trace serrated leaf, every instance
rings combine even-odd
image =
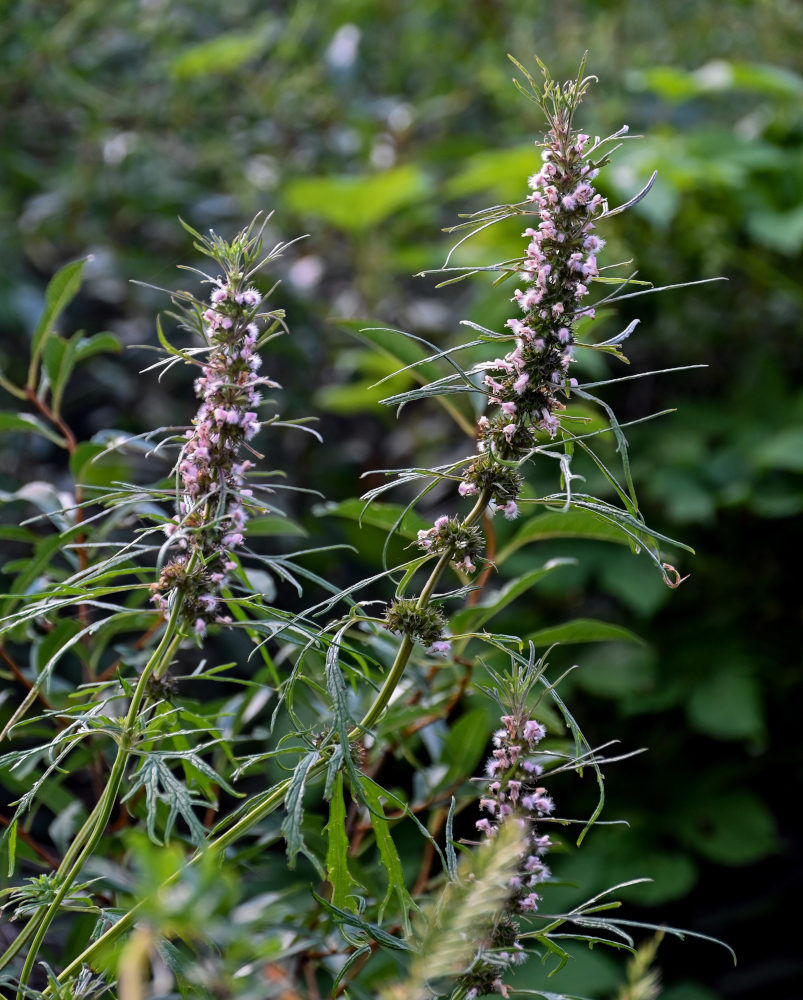
[[[327,651],[325,659],[325,675],[327,691],[332,702],[333,722],[333,729],[338,739],[344,765],[349,774],[352,784],[352,788],[357,790],[359,795],[360,776],[355,767],[352,758],[349,736],[353,724],[348,709],[345,683],[340,668],[339,657],[343,636],[350,626],[349,622],[335,634]]]
[[[395,892],[401,911],[401,916],[406,935],[411,933],[409,911],[415,904],[405,885],[401,862],[396,846],[393,840],[380,798],[380,789],[367,775],[361,775],[360,779],[363,795],[369,807],[369,818],[374,831],[376,843],[382,865],[385,867],[388,879],[388,887],[386,895],[379,908],[379,920],[381,921],[391,894]]]
[[[295,869],[296,859],[299,852],[309,856],[303,837],[301,826],[304,814],[303,805],[303,799],[309,772],[320,759],[320,751],[314,750],[305,754],[296,766],[289,784],[285,800],[286,815],[281,827],[281,834],[285,837],[288,865],[291,869]]]
[[[169,842],[176,820],[180,816],[187,824],[192,842],[197,846],[202,846],[207,832],[195,813],[195,808],[208,806],[209,802],[205,799],[193,796],[184,783],[177,778],[160,754],[151,753],[143,757],[139,767],[132,777],[130,788],[122,800],[128,802],[139,788],[144,788],[147,814],[146,825],[148,835],[153,842],[160,845]],[[167,806],[167,815],[164,825],[164,841],[157,834],[158,807],[161,802]]]
[[[334,780],[334,786],[330,800],[329,819],[325,829],[327,836],[327,852],[326,859],[327,879],[332,887],[332,896],[331,901],[335,906],[356,911],[356,901],[351,897],[350,888],[357,885],[351,875],[348,866],[348,854],[349,844],[346,832],[346,811],[343,790],[343,773],[339,770]]]
[[[644,640],[634,633],[624,627],[591,619],[576,619],[560,625],[548,627],[529,634],[524,638],[538,647],[550,646],[555,643],[579,643],[609,641],[625,641],[644,645]]]
[[[50,335],[59,316],[76,294],[80,286],[83,270],[89,257],[66,265],[57,272],[48,284],[45,294],[45,305],[41,316],[32,337],[31,356],[28,379],[28,387],[34,388],[37,368],[45,342]]]

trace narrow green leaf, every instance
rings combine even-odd
[[[410,375],[425,387],[432,383],[441,382],[441,369],[437,364],[429,360],[430,352],[438,353],[436,346],[422,338],[394,328],[367,328],[343,322],[358,338],[377,349],[400,365],[400,371],[409,371]],[[453,400],[445,398],[436,391],[435,395],[438,401],[467,435],[473,438],[476,415],[469,401],[464,398]],[[442,354],[447,364],[456,370],[454,377],[461,377],[464,389],[468,392],[467,377],[463,369],[450,355]],[[384,399],[379,401],[386,404]]]
[[[449,730],[445,738],[441,752],[441,763],[447,766],[446,773],[438,784],[441,788],[449,785],[454,781],[471,775],[477,767],[485,751],[488,738],[488,724],[486,712],[481,709],[474,709],[462,716]]]
[[[76,294],[80,286],[83,270],[89,257],[66,265],[57,272],[48,284],[45,295],[45,306],[32,338],[31,355],[27,384],[30,389],[35,388],[38,365],[45,342],[50,335],[59,316]]]
[[[388,878],[388,890],[379,910],[379,920],[381,921],[391,894],[395,892],[401,911],[401,918],[407,935],[411,933],[409,910],[416,906],[405,885],[401,862],[395,843],[391,835],[389,827],[381,802],[380,793],[381,789],[367,775],[360,775],[363,795],[369,807],[370,821],[374,830],[375,838],[381,861],[386,870]]]
[[[79,342],[83,339],[80,331],[67,340],[55,335],[48,338],[43,349],[43,364],[51,386],[52,401],[51,407],[55,413],[59,414],[64,391],[76,361],[76,352]]]
[[[333,791],[330,802],[329,820],[325,828],[328,840],[326,861],[327,879],[332,887],[332,903],[336,906],[356,911],[356,902],[350,894],[351,887],[357,885],[351,876],[348,866],[348,851],[349,845],[346,833],[346,811],[343,790],[343,774],[340,770],[335,777]]]
[[[412,951],[411,947],[402,939],[394,937],[376,925],[367,922],[349,911],[338,908],[312,890],[312,896],[329,912],[340,919],[343,923],[361,930],[378,943],[393,950],[408,952]]]
[[[62,361],[69,344],[68,340],[54,333],[43,343],[42,358],[43,367],[49,381],[51,388],[58,379]]]
[[[187,360],[189,360],[188,356],[173,346],[167,339],[164,333],[161,322],[161,318],[157,316],[156,325],[157,337],[162,347],[171,355],[175,357],[181,357]]]
[[[339,985],[348,974],[350,969],[366,955],[370,956],[372,949],[371,944],[365,943],[353,951],[347,960],[340,969],[332,985],[332,996],[337,995],[337,989]]]
[[[16,819],[10,824],[7,838],[8,860],[8,866],[7,875],[10,879],[14,873],[16,854],[17,830],[17,821]]]
[[[458,879],[457,861],[457,857],[454,844],[453,823],[456,806],[456,800],[454,796],[451,799],[445,826],[445,848],[448,874],[450,881],[454,882]]]
[[[608,641],[626,641],[644,645],[644,640],[626,628],[608,623],[591,619],[576,619],[561,625],[545,628],[529,634],[525,639],[540,647],[550,646],[556,643],[578,643]]]

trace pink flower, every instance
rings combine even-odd
[[[541,898],[538,894],[531,892],[523,899],[519,901],[520,908],[526,912],[531,912],[537,910],[539,902]]]
[[[552,843],[548,835],[537,837],[532,841],[533,845],[536,849],[536,853],[540,856],[547,852],[552,845]]]
[[[544,738],[546,731],[543,725],[534,720],[529,720],[524,724],[523,731],[524,739],[529,743],[537,742]]]
[[[554,810],[554,803],[550,796],[544,793],[543,790],[538,790],[539,794],[537,794],[534,800],[534,806],[539,815],[551,814]]]

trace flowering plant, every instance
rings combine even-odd
[[[525,521],[517,537],[537,538],[542,518],[577,516],[568,530],[588,538],[615,531],[651,558],[671,587],[681,580],[638,508],[622,426],[591,384],[570,373],[580,349],[618,357],[634,323],[609,340],[594,340],[586,321],[625,298],[654,291],[630,276],[601,275],[599,224],[617,213],[592,186],[622,130],[594,142],[574,128],[574,115],[591,82],[582,65],[575,81],[537,83],[519,66],[549,126],[525,200],[469,216],[468,235],[508,219],[525,220],[522,255],[480,268],[444,266],[449,282],[480,270],[517,278],[516,315],[499,332],[470,323],[478,339],[419,357],[411,366],[449,365],[446,374],[384,400],[390,405],[455,396],[475,411],[474,452],[437,467],[382,470],[388,479],[355,505],[337,504],[324,512],[360,519],[418,547],[416,554],[341,589],[308,567],[315,550],[275,554],[248,544],[248,529],[273,535],[284,512],[272,502],[278,484],[261,485],[257,433],[306,422],[259,418],[262,391],[280,387],[260,370],[260,355],[285,327],[283,312],[256,285],[258,270],[282,254],[282,243],[262,259],[262,233],[255,224],[229,242],[192,231],[196,247],[220,269],[202,276],[210,295],[174,292],[172,317],[196,340],[177,348],[158,327],[162,369],[192,365],[199,407],[190,427],[78,444],[58,411],[54,359],[71,349],[53,331],[58,311],[77,290],[81,264],[57,274],[34,344],[28,385],[3,387],[41,412],[18,418],[76,455],[97,460],[118,449],[174,452],[170,476],[148,490],[118,481],[45,511],[57,532],[36,543],[42,577],[20,576],[3,611],[4,658],[27,691],[2,731],[16,743],[0,764],[22,792],[6,836],[11,871],[44,861],[49,871],[4,889],[10,921],[23,921],[0,962],[18,997],[183,995],[255,997],[333,994],[474,997],[521,988],[527,958],[540,952],[566,962],[565,938],[635,949],[628,922],[600,913],[614,904],[598,895],[562,914],[541,912],[552,878],[545,856],[574,821],[556,814],[550,783],[562,772],[592,773],[600,791],[598,805],[580,827],[579,844],[603,807],[603,765],[620,758],[588,742],[536,653],[537,640],[490,629],[490,622],[561,563],[530,569],[494,594],[486,584],[506,558],[492,549],[494,513]],[[96,797],[48,830],[58,858],[29,831],[61,791],[87,773]],[[247,638],[252,656],[178,673],[197,646],[237,629]],[[485,733],[489,695],[502,714],[482,778],[461,746],[470,729]],[[577,491],[576,456],[590,458],[615,500]],[[538,496],[527,477],[533,461],[557,462],[560,489]],[[434,491],[440,502],[472,502],[466,514],[440,514],[431,525],[412,509]],[[276,584],[304,579],[318,598],[299,609]],[[593,447],[607,433],[616,438],[623,481]],[[378,780],[394,755],[413,764],[411,781]],[[412,486],[419,492],[406,506],[377,503],[388,489]],[[412,885],[405,864],[409,837],[423,845],[423,859]],[[59,952],[57,930],[68,912],[80,918],[69,944]],[[593,430],[578,403],[599,403],[608,423]],[[28,674],[16,661],[27,640],[40,669]],[[236,695],[218,698],[207,693],[224,681],[236,685]],[[614,288],[590,303],[589,287],[597,280]]]

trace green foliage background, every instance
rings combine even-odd
[[[260,209],[273,210],[276,238],[309,233],[285,265],[280,298],[294,334],[280,343],[268,371],[285,386],[285,416],[318,415],[325,448],[300,436],[277,442],[269,460],[335,502],[357,495],[364,470],[435,459],[455,449],[456,429],[437,408],[407,408],[401,421],[377,402],[409,381],[369,388],[399,363],[351,333],[367,320],[407,329],[443,346],[456,342],[462,317],[494,327],[510,314],[507,293],[479,280],[436,291],[433,280],[410,275],[442,263],[455,214],[523,195],[540,122],[511,86],[507,51],[529,66],[536,51],[558,78],[572,74],[584,49],[600,82],[577,118],[587,132],[605,134],[625,122],[645,139],[625,145],[600,181],[611,200],[627,200],[656,168],[660,176],[649,199],[608,226],[606,262],[633,257],[643,277],[663,285],[723,274],[725,282],[639,300],[641,326],[629,343],[634,371],[705,363],[693,372],[626,383],[613,400],[622,420],[674,406],[678,412],[631,432],[634,471],[651,523],[698,550],[678,567],[693,575],[678,592],[668,592],[651,566],[618,546],[550,538],[521,549],[510,563],[519,573],[552,557],[580,556],[578,567],[563,566],[508,611],[509,631],[527,635],[577,617],[603,620],[632,630],[643,642],[595,641],[560,648],[554,666],[581,663],[564,692],[591,738],[650,750],[610,775],[607,817],[626,817],[631,826],[597,829],[581,852],[560,860],[566,903],[621,879],[651,874],[654,884],[631,891],[636,913],[725,938],[740,952],[740,968],[697,944],[661,947],[668,1000],[791,996],[801,960],[792,958],[792,928],[773,919],[800,880],[788,870],[801,836],[792,818],[801,764],[790,700],[800,659],[796,529],[803,502],[803,400],[800,395],[801,251],[803,240],[803,79],[796,70],[803,36],[803,9],[787,0],[548,3],[452,0],[190,3],[85,1],[8,3],[1,26],[0,367],[20,380],[47,280],[65,261],[93,253],[68,329],[112,330],[128,345],[153,341],[153,316],[166,302],[128,279],[176,286],[175,263],[188,260],[188,242],[175,217],[231,234]],[[137,374],[142,355],[99,356],[65,399],[65,413],[84,439],[109,425],[133,431],[186,421],[192,407],[187,378],[174,374],[168,390]],[[0,440],[0,489],[14,489],[26,477],[59,483],[60,457],[47,441],[17,435]],[[579,957],[562,990],[608,996],[617,981],[613,964],[596,953]],[[500,260],[519,244],[517,231],[476,239],[460,262]],[[348,520],[316,518],[302,499],[293,512],[313,538],[356,535]],[[377,565],[382,534],[359,532],[366,565]],[[481,755],[485,729],[466,725],[461,753]],[[344,585],[355,568],[327,562],[317,568]]]

